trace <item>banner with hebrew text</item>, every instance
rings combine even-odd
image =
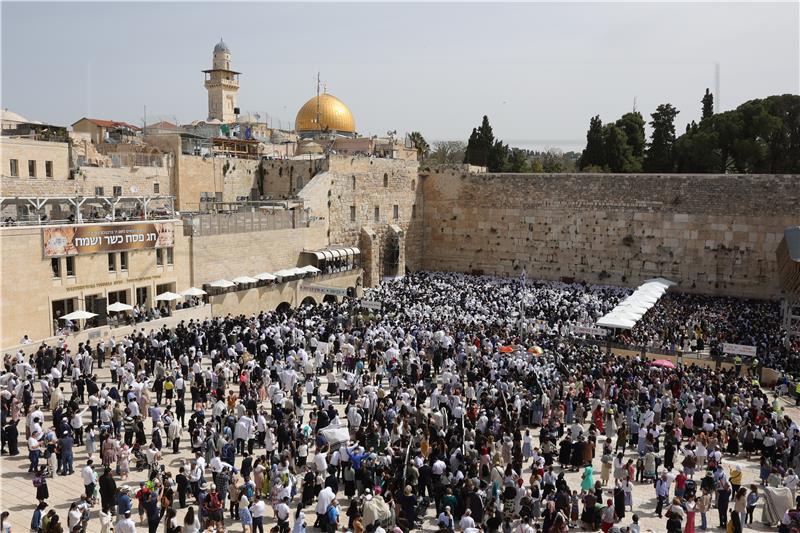
[[[174,223],[150,223],[140,222],[125,224],[93,224],[56,226],[43,228],[43,248],[45,257],[55,257],[73,255],[101,253],[142,249],[149,249],[170,247],[174,246]]]

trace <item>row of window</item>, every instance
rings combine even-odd
[[[350,209],[350,222],[356,222],[357,219],[356,206],[351,204]],[[395,204],[392,209],[392,220],[399,220],[399,205]],[[374,206],[374,222],[380,222],[380,206]],[[413,204],[411,217],[416,219],[416,206],[417,205]]]
[[[19,177],[19,159],[10,159],[10,176],[15,177]],[[33,178],[38,177],[37,170],[37,160],[28,160],[28,176]],[[53,177],[53,161],[44,161],[45,177],[49,178]]]
[[[65,272],[67,277],[75,277],[75,260],[74,256],[67,256],[63,258],[51,258],[51,267],[54,278],[62,279],[62,273]],[[125,272],[128,270],[129,258],[128,251],[107,254],[108,268],[108,272]],[[156,266],[170,265],[174,265],[174,250],[171,248],[164,248],[156,249]]]
[[[103,186],[99,186],[94,188],[94,193],[96,197],[101,197],[105,196],[105,190]],[[112,192],[114,197],[122,196],[122,186],[113,186]],[[160,194],[160,184],[157,182],[153,182],[153,194]]]

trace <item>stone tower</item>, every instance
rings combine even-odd
[[[239,87],[239,73],[230,69],[230,51],[225,42],[221,40],[214,48],[213,55],[213,69],[202,71],[206,74],[205,81],[205,87],[208,92],[208,120],[216,119],[226,123],[234,122],[236,117],[234,110],[237,106],[237,94]]]

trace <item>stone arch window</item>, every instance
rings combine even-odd
[[[356,190],[356,177],[354,174],[352,177],[352,190]]]
[[[384,173],[383,180],[383,187],[386,188],[388,187],[388,173]]]
[[[413,192],[416,188],[416,180],[413,180],[412,178],[411,185],[411,189]]]

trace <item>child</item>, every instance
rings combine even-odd
[[[638,523],[639,519],[638,515],[637,514],[633,514],[632,518],[632,522],[628,528],[628,533],[640,533],[640,527]]]
[[[759,499],[759,496],[757,490],[757,486],[751,483],[750,488],[750,492],[747,496],[746,503],[746,512],[745,523],[749,523],[752,524],[753,520],[753,514],[757,503]]]
[[[580,500],[576,489],[572,491],[571,500],[569,526],[570,528],[577,527],[580,514],[579,503],[580,505]]]

